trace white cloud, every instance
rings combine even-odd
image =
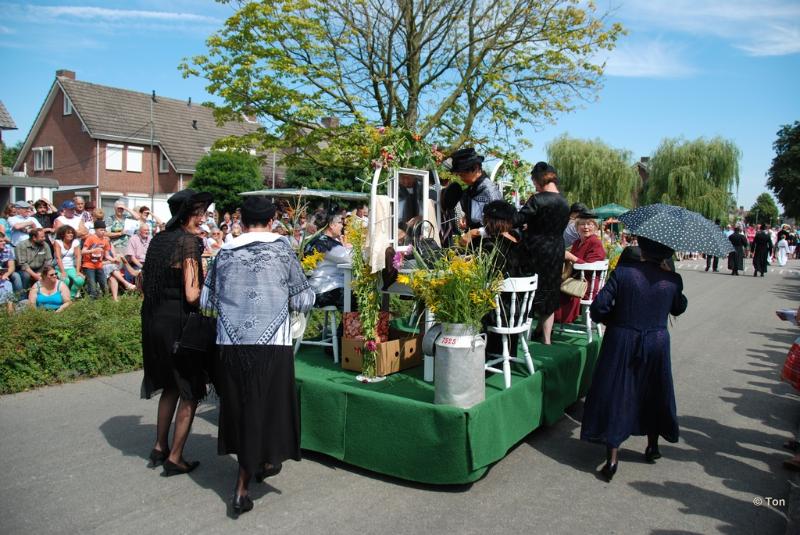
[[[620,45],[612,51],[606,59],[606,65],[605,74],[609,76],[648,78],[680,78],[692,75],[696,71],[681,58],[682,47],[656,40],[638,43],[627,42]]]
[[[0,25],[0,35],[6,35],[16,33],[12,29],[5,26]]]
[[[642,30],[646,28],[675,31],[720,38],[750,55],[757,56],[786,55],[800,52],[798,36],[800,32],[800,3],[795,0],[676,0],[626,0],[615,13],[629,26]]]
[[[29,7],[41,13],[55,17],[72,17],[80,19],[97,20],[116,22],[132,20],[137,21],[145,20],[195,22],[216,22],[214,18],[191,13],[119,9],[85,6],[42,6],[30,5]]]

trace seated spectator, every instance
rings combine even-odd
[[[214,228],[211,232],[211,236],[208,241],[208,247],[213,257],[217,254],[224,244],[224,234],[220,228]]]
[[[23,290],[29,288],[32,284],[41,280],[41,274],[44,267],[52,265],[53,258],[51,251],[46,242],[44,229],[40,228],[36,228],[29,233],[29,239],[22,241],[16,248],[15,253],[18,266]]]
[[[7,236],[11,235],[10,234],[10,227],[7,219],[15,214],[15,210],[11,204],[7,204],[6,206],[0,215],[0,231]]]
[[[351,250],[344,247],[341,241],[343,230],[342,216],[335,214],[329,215],[321,212],[316,218],[315,225],[320,228],[324,228],[323,232],[307,244],[305,254],[312,254],[317,251],[325,255],[309,275],[309,283],[317,295],[315,306],[319,307],[335,305],[339,308],[343,307],[344,297],[344,275],[338,264],[351,263]]]
[[[28,239],[31,230],[42,227],[38,220],[32,216],[32,210],[30,204],[25,201],[19,201],[14,204],[16,214],[8,219],[9,224],[11,231],[10,236],[12,245],[15,247],[20,243]]]
[[[92,202],[87,203],[82,196],[75,196],[72,200],[75,206],[75,214],[79,216],[84,224],[93,222],[92,212],[95,207]]]
[[[65,225],[69,225],[74,231],[77,239],[84,239],[88,234],[88,230],[81,216],[75,210],[75,202],[67,200],[61,204],[61,215],[56,218],[53,224],[53,229],[57,232],[59,228]]]
[[[118,302],[119,298],[119,287],[121,286],[126,290],[134,293],[137,289],[135,285],[124,278],[127,271],[127,266],[124,259],[114,254],[112,259],[108,259],[104,261],[102,270],[113,300]]]
[[[76,238],[76,231],[71,225],[61,225],[56,232],[56,240],[54,244],[54,251],[56,260],[60,274],[60,278],[66,283],[70,290],[70,297],[74,300],[78,291],[85,285],[85,278],[80,271],[81,263],[81,245],[80,240]]]
[[[587,207],[583,203],[576,202],[571,205],[570,209],[569,222],[563,233],[565,248],[571,247],[580,237],[578,230],[575,223],[579,215],[588,211]]]
[[[106,230],[107,236],[114,250],[116,255],[121,256],[125,254],[130,236],[128,233],[128,225],[125,220],[138,218],[128,209],[124,200],[121,198],[114,203],[114,213],[105,218]]]
[[[139,226],[147,226],[149,229],[149,235],[153,236],[164,227],[164,223],[156,215],[152,213],[148,206],[142,206],[138,208],[138,214]]]
[[[21,281],[19,276],[15,271],[15,257],[14,250],[4,232],[0,231],[0,305],[5,303],[9,312],[13,312],[14,295],[21,290]]]
[[[241,235],[243,231],[241,223],[237,222],[234,222],[231,226],[231,232],[229,236],[231,236],[231,240]]]
[[[576,227],[579,231],[580,237],[565,254],[565,260],[575,264],[590,263],[606,259],[606,253],[601,240],[598,236],[598,223],[593,213],[581,213],[576,220]],[[560,307],[555,313],[554,321],[560,323],[572,323],[580,314],[580,298],[561,293],[560,298]],[[588,296],[590,290],[588,287],[584,299]]]
[[[106,236],[106,224],[102,219],[94,220],[94,234],[87,237],[81,250],[82,256],[82,267],[87,279],[89,293],[91,297],[96,299],[106,292],[107,288],[106,279],[103,268],[104,262],[106,260],[114,262],[116,260],[109,240]]]
[[[28,299],[31,304],[35,304],[36,308],[42,308],[59,312],[70,306],[71,300],[69,290],[65,283],[59,280],[55,268],[51,265],[47,265],[42,272],[42,278],[31,287],[28,295]]]
[[[148,247],[150,243],[151,235],[151,231],[149,225],[143,224],[139,228],[136,234],[130,239],[126,253],[126,258],[128,265],[131,268],[133,277],[137,277],[143,267]]]
[[[35,213],[33,217],[38,221],[41,226],[45,231],[49,243],[51,241],[54,230],[54,222],[58,214],[56,209],[50,202],[45,199],[39,199],[34,204]]]

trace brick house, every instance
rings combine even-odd
[[[57,204],[77,193],[89,197],[109,214],[115,199],[125,197],[130,208],[147,203],[162,218],[170,217],[166,200],[169,195],[187,186],[193,176],[197,162],[207,153],[215,141],[225,136],[251,133],[260,127],[254,122],[230,122],[218,127],[210,108],[187,101],[99,85],[77,80],[74,72],[60,69],[25,141],[14,168],[32,177],[50,177],[58,180],[60,187],[53,200]]]

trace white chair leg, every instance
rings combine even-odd
[[[334,363],[339,363],[339,349],[337,328],[336,313],[332,311],[330,316],[331,320],[330,326],[331,330],[331,339],[334,358]]]
[[[503,333],[502,338],[502,345],[503,367],[503,373],[504,377],[505,387],[507,389],[511,387],[510,357],[509,344],[509,335]]]
[[[525,356],[525,360],[530,374],[533,375],[534,373],[534,367],[531,355],[529,349],[528,345],[523,339],[522,344],[523,352]]]
[[[589,308],[587,307],[585,314],[586,314],[586,327],[588,343],[589,342],[591,343],[593,339],[592,334],[592,323],[591,321]]]

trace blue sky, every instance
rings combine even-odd
[[[629,31],[615,51],[598,59],[607,61],[607,76],[596,100],[581,102],[577,111],[557,117],[557,123],[526,134],[535,145],[523,155],[532,162],[545,158],[547,142],[562,134],[589,139],[598,138],[615,147],[631,150],[635,157],[650,155],[665,137],[693,138],[720,136],[734,141],[742,151],[739,203],[749,207],[760,193],[766,191],[765,176],[774,155],[771,145],[780,126],[800,119],[800,3],[796,0],[648,0],[618,1],[598,0],[599,9],[611,9],[611,19],[621,21]],[[3,74],[0,96],[20,129],[3,133],[5,142],[12,144],[25,137],[59,68],[72,69],[80,80],[179,98],[192,97],[194,102],[209,100],[202,79],[183,79],[177,68],[182,58],[205,52],[205,38],[221,25],[234,8],[205,0],[70,1],[0,2],[0,70]]]

